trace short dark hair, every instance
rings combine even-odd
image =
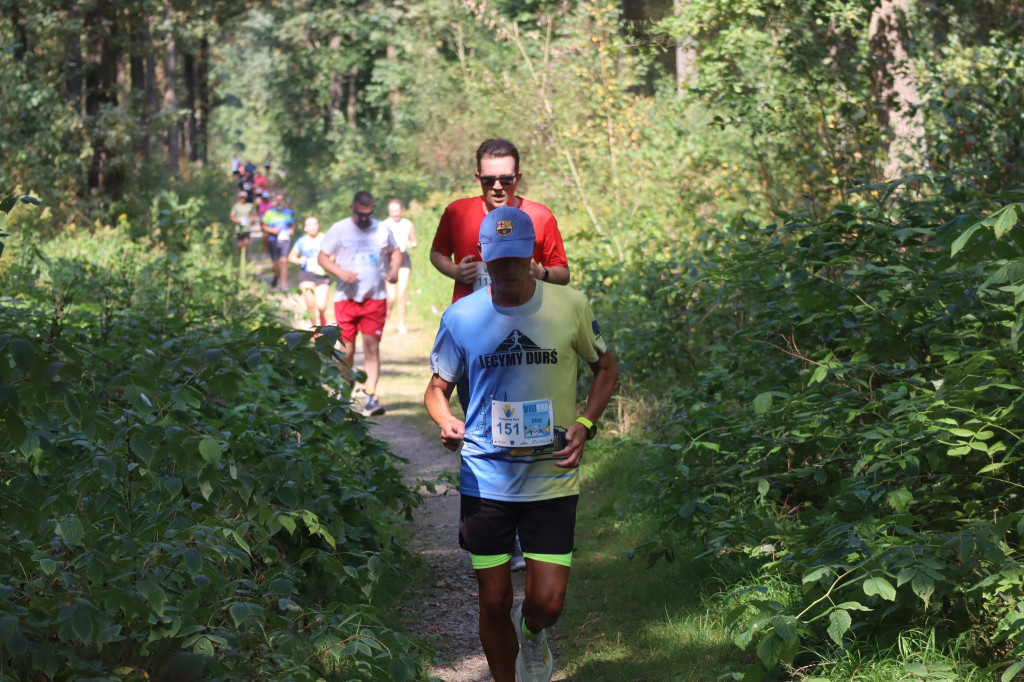
[[[518,150],[514,144],[507,140],[498,138],[496,139],[489,139],[480,144],[476,151],[477,169],[479,171],[481,160],[485,158],[502,158],[511,156],[514,160],[514,169],[517,174],[519,171],[519,163],[520,159]]]
[[[357,191],[353,198],[353,204],[363,205],[364,206],[375,205],[373,197],[371,193],[366,191]]]

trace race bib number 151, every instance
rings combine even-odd
[[[497,446],[517,448],[546,446],[553,443],[552,416],[552,400],[542,400],[518,402],[492,400],[492,443]]]

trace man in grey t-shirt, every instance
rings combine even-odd
[[[345,362],[351,372],[354,356],[356,334],[361,332],[367,378],[365,383],[366,399],[363,412],[368,415],[378,415],[384,412],[375,393],[380,371],[379,345],[387,315],[385,282],[396,283],[402,258],[392,232],[373,217],[374,199],[368,191],[356,192],[350,207],[353,215],[332,225],[324,237],[317,263],[328,273],[337,278],[335,298],[335,316],[345,351]]]

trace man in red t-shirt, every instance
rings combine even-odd
[[[480,226],[486,214],[502,206],[517,208],[527,213],[533,222],[536,242],[529,272],[533,278],[559,285],[568,285],[570,275],[561,235],[551,211],[541,204],[514,195],[522,175],[519,169],[519,152],[512,142],[502,139],[487,139],[477,148],[475,177],[482,190],[482,196],[457,200],[447,207],[440,220],[430,251],[430,261],[437,270],[454,280],[453,303],[459,299],[489,285],[490,277],[479,251]],[[455,387],[464,414],[468,406],[468,380],[464,377]],[[525,560],[517,537],[510,570],[525,570]]]
[[[515,145],[504,139],[488,139],[477,148],[477,168],[475,176],[482,189],[482,196],[457,200],[448,206],[440,220],[430,252],[431,263],[443,274],[455,280],[453,302],[489,284],[486,266],[480,258],[478,247],[480,225],[485,215],[496,208],[507,205],[522,210],[531,216],[536,234],[536,244],[531,270],[532,277],[564,286],[569,280],[569,270],[562,239],[555,219],[548,207],[514,195],[522,175],[519,170],[519,154]]]

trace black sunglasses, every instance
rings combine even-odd
[[[365,219],[366,218],[373,218],[373,211],[365,212],[353,211],[353,215],[356,217]]]
[[[493,187],[494,183],[498,182],[502,187],[506,188],[512,186],[516,180],[517,175],[504,175],[500,176],[478,176],[481,184],[485,187]]]

